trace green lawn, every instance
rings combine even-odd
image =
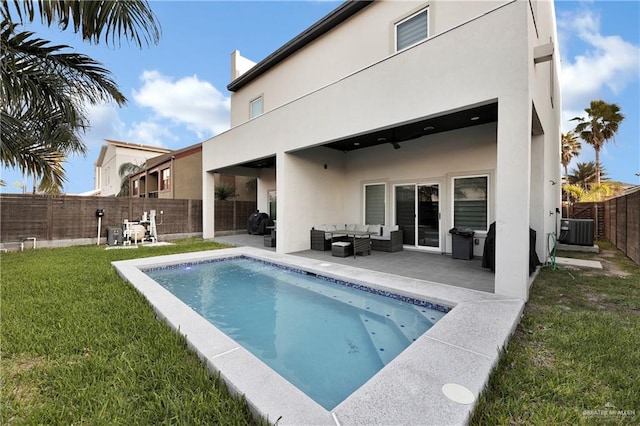
[[[1,424],[151,424],[166,423],[189,424],[254,424],[245,400],[230,396],[222,382],[209,374],[208,370],[187,347],[184,339],[156,318],[150,306],[131,286],[118,277],[110,262],[116,260],[219,248],[214,243],[192,240],[169,246],[128,250],[106,250],[102,247],[91,246],[57,249],[28,250],[22,253],[1,254],[1,369],[2,389],[0,402]]]
[[[470,424],[477,425],[509,424],[516,425],[640,424],[640,268],[607,242],[600,241],[600,255],[577,253],[558,253],[564,257],[576,257],[603,261],[604,271],[544,268],[534,283],[522,320],[491,377],[487,389],[481,396]]]
[[[0,402],[0,424],[242,424],[255,423],[244,400],[229,396],[225,386],[188,350],[184,340],[156,318],[148,303],[128,284],[121,280],[110,265],[110,261],[216,248],[221,247],[198,239],[171,246],[125,250],[108,250],[93,246],[1,254],[1,391]],[[517,424],[640,424],[640,269],[608,244],[600,242],[603,252],[596,257],[605,262],[605,272],[545,268],[533,285],[525,314],[479,402],[471,425]],[[580,254],[574,256],[594,259],[594,255]]]

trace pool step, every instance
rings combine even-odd
[[[416,311],[431,323],[431,326],[441,319],[445,314],[445,313],[438,311],[431,310],[431,309],[419,306],[415,306]]]
[[[411,341],[402,333],[398,327],[394,326],[390,327],[391,321],[372,315],[360,314],[359,316],[362,323],[368,334],[374,348],[381,362],[386,365],[402,351]]]

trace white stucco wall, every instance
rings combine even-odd
[[[513,3],[494,12],[485,17],[407,50],[316,92],[310,94],[231,129],[204,143],[203,160],[205,170],[212,170],[270,156],[277,152],[286,151],[290,152],[372,130],[473,105],[504,99],[517,99],[530,110],[527,74],[527,42],[520,29],[525,24],[524,5]],[[527,133],[531,127],[527,114]],[[504,112],[508,120],[510,114],[507,108]]]
[[[322,87],[395,53],[395,24],[425,7],[429,7],[429,35],[434,36],[505,3],[505,0],[496,1],[451,1],[435,2],[413,1],[384,1],[376,2],[349,19],[346,24],[341,25],[277,65],[272,71],[232,94],[231,103],[231,126],[233,127],[249,119],[249,102],[259,96],[263,95],[263,106],[265,111],[273,109],[297,98],[302,95]]]
[[[339,223],[344,220],[344,203],[345,167],[343,155],[337,151],[321,147],[297,153],[282,153],[277,156],[278,228],[287,231],[278,233],[277,247],[282,247],[282,252],[292,252],[309,249],[310,243],[310,232],[311,227],[318,224]]]

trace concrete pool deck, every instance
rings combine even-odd
[[[524,301],[473,290],[378,272],[330,262],[277,253],[249,247],[236,248],[112,262],[119,274],[147,298],[159,316],[186,338],[189,345],[206,363],[210,369],[219,372],[232,391],[243,394],[254,411],[272,422],[279,420],[278,424],[319,424],[326,425],[359,424],[465,424],[468,420],[478,396],[486,384],[491,370],[498,360],[499,353],[518,323],[524,307]],[[140,269],[200,261],[242,255],[291,266],[314,273],[452,307],[451,311],[367,382],[331,411],[325,409],[146,275]],[[473,401],[456,402],[445,395],[442,387],[449,384],[459,385],[469,390]]]

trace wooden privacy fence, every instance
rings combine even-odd
[[[144,212],[156,209],[157,235],[202,233],[202,200],[184,200],[140,198],[60,196],[23,195],[19,194],[0,194],[0,242],[14,242],[26,237],[34,237],[39,240],[65,240],[97,237],[97,224],[96,209],[104,209],[101,226],[101,237],[107,237],[107,227],[122,227],[124,219],[132,221],[139,220]]]
[[[576,219],[594,219],[594,239],[598,239],[604,237],[604,207],[602,202],[578,202],[570,205],[569,208],[569,218]]]
[[[611,199],[604,202],[604,235],[607,239],[636,263],[640,266],[640,189],[632,193]]]
[[[0,194],[0,243],[18,242],[27,237],[34,237],[39,241],[71,240],[97,237],[97,223],[96,210],[100,209],[104,210],[101,226],[101,237],[107,237],[107,227],[122,227],[125,219],[132,221],[139,220],[144,212],[156,209],[157,235],[202,233],[203,218],[202,213],[202,200],[185,200],[146,198],[56,196],[12,194]],[[256,211],[256,201],[224,201],[216,200],[215,205],[215,231],[247,231],[247,217]]]
[[[607,239],[636,263],[640,265],[640,188],[632,193],[602,202],[580,203],[575,203],[569,207],[569,217],[577,219],[593,219],[596,224],[594,228],[594,237],[599,238],[603,237]]]
[[[256,202],[252,201],[244,201],[216,200],[214,209],[215,213],[215,232],[226,231],[247,231],[247,220],[250,214],[256,212],[257,208]]]

